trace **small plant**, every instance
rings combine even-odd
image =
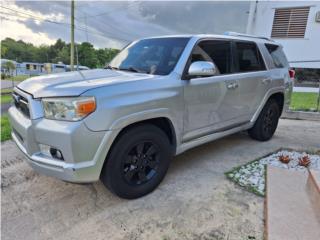
[[[309,156],[307,155],[302,156],[304,157],[299,158],[299,165],[301,166],[308,167],[309,166],[311,161],[310,160]]]
[[[291,160],[289,156],[287,155],[280,155],[278,158],[280,162],[285,163],[283,164],[288,164]]]

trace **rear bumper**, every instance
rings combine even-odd
[[[20,150],[26,155],[28,163],[39,173],[58,178],[66,181],[75,182],[93,182],[99,179],[100,174],[107,151],[105,144],[112,133],[110,131],[98,132],[93,132],[88,129],[83,122],[66,122],[50,120],[42,118],[32,120],[23,115],[18,109],[13,106],[8,111],[9,118],[12,128],[12,137]],[[50,156],[43,154],[40,150],[39,144],[44,144],[58,149],[63,153],[64,161],[56,159]]]

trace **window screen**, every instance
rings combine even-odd
[[[274,64],[276,68],[281,68],[288,67],[288,62],[284,53],[281,47],[278,46],[273,44],[265,44],[266,47],[272,58]]]
[[[295,8],[286,8],[276,9],[275,12],[271,36],[273,38],[304,38],[310,7],[299,7]]]
[[[255,43],[249,42],[237,42],[236,45],[237,56],[238,70],[240,72],[244,72],[257,71],[264,70],[266,69],[264,64],[260,53]]]

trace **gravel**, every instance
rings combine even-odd
[[[226,173],[227,177],[238,184],[259,195],[264,197],[265,191],[265,181],[266,165],[269,165],[294,171],[307,171],[307,168],[299,165],[299,159],[305,156],[309,156],[310,162],[308,168],[318,170],[320,170],[320,155],[313,154],[309,154],[305,152],[300,152],[288,150],[281,150],[268,156],[251,162],[242,166],[238,167],[231,171]],[[279,161],[279,156],[289,156],[290,160],[288,164]]]

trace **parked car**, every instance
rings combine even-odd
[[[14,105],[8,110],[12,128],[12,136],[17,145],[27,157],[29,163],[38,172],[72,182],[93,182],[101,179],[104,185],[120,197],[129,199],[141,197],[153,191],[163,179],[173,156],[197,146],[246,129],[252,138],[261,141],[268,141],[275,132],[281,112],[289,103],[292,85],[293,72],[288,68],[288,63],[280,45],[268,39],[237,34],[221,35],[172,36],[148,38],[133,42],[120,52],[105,69],[78,71],[35,77],[24,81],[15,88],[13,93]]]

